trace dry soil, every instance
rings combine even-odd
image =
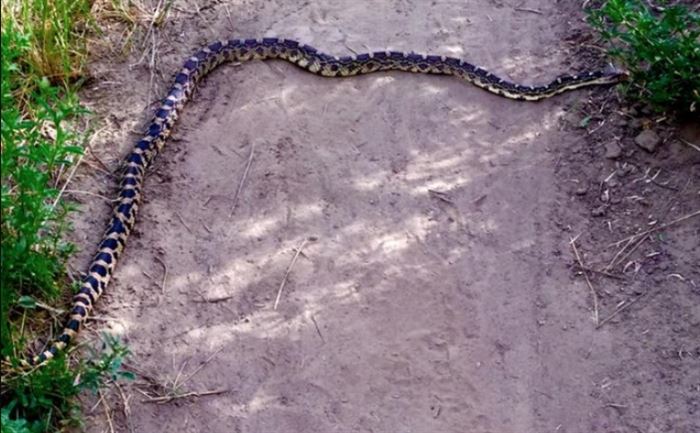
[[[616,113],[609,89],[582,90],[538,103],[521,103],[498,97],[451,78],[395,73],[327,80],[278,61],[223,66],[210,74],[184,112],[173,137],[148,176],[145,203],[123,259],[85,339],[104,331],[119,335],[133,353],[126,363],[138,379],[107,390],[104,405],[85,395],[89,432],[438,432],[472,433],[700,432],[700,297],[698,263],[698,218],[690,218],[644,243],[605,275],[588,273],[599,302],[574,264],[570,239],[574,238],[585,265],[601,270],[619,250],[608,243],[648,228],[650,214],[661,224],[700,209],[698,159],[692,148],[680,146],[665,161],[673,166],[652,182],[646,168],[657,162],[619,134],[633,134],[635,125],[610,120]],[[242,1],[175,2],[162,27],[137,31],[121,56],[125,25],[111,20],[94,49],[93,80],[82,96],[103,125],[73,189],[111,197],[114,193],[114,173],[183,60],[202,44],[218,38],[272,36],[295,38],[337,56],[386,48],[462,57],[510,80],[531,84],[547,82],[558,74],[600,66],[577,57],[586,40],[580,2],[520,0],[416,1],[408,0]],[[74,238],[82,250],[73,265],[82,270],[99,238],[109,207],[109,202],[76,193],[83,202]],[[638,155],[637,170],[610,187],[610,174]],[[605,145],[615,138],[623,144],[617,159],[605,159]],[[158,403],[151,397],[217,391]],[[635,188],[649,188],[646,208],[628,196],[645,195]],[[655,185],[676,179],[675,192]]]

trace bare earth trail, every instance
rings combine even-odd
[[[619,431],[604,423],[616,409],[599,394],[606,369],[617,362],[611,353],[615,340],[607,329],[595,330],[584,280],[572,280],[561,253],[568,253],[568,241],[553,222],[554,209],[567,205],[555,179],[556,148],[581,138],[558,127],[564,106],[588,94],[583,90],[535,104],[506,100],[447,77],[395,73],[326,80],[282,62],[253,62],[240,66],[226,65],[211,73],[188,106],[147,181],[146,200],[116,276],[97,310],[104,319],[91,326],[121,335],[133,352],[128,364],[164,383],[197,371],[182,387],[182,392],[220,390],[227,392],[161,404],[145,403],[143,380],[122,386],[131,406],[128,418],[118,408],[122,398],[112,392],[114,430],[122,432],[434,432],[513,433]],[[571,69],[560,36],[567,28],[568,10],[555,2],[463,1],[459,2],[363,1],[294,2],[278,0],[201,4],[198,15],[187,2],[179,2],[159,35],[158,70],[151,91],[146,68],[97,62],[95,87],[87,92],[95,109],[110,121],[95,151],[109,165],[115,167],[152,111],[143,108],[164,92],[181,61],[202,43],[223,37],[276,36],[295,38],[337,56],[386,48],[458,56],[515,81],[540,84]],[[80,269],[100,236],[107,204],[85,204],[85,217],[76,223],[83,252],[74,265]],[[82,179],[84,189],[109,195],[112,179]],[[110,431],[100,408],[87,427],[90,432]],[[276,311],[274,301],[296,250],[307,239],[286,281]],[[234,198],[252,151],[252,160],[236,203]]]

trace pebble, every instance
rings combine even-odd
[[[655,132],[651,130],[644,130],[639,134],[635,137],[634,141],[638,146],[651,153],[655,151],[657,147],[661,140],[659,136]]]
[[[613,141],[609,142],[605,145],[605,157],[609,159],[616,159],[620,157],[622,153],[622,150],[620,146],[617,142]]]
[[[641,128],[643,124],[642,120],[638,118],[634,118],[630,120],[628,124],[631,129],[636,130]]]
[[[586,185],[582,185],[577,188],[575,192],[576,195],[582,196],[586,194],[588,190],[588,186]]]

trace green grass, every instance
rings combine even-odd
[[[63,239],[69,227],[67,217],[73,207],[61,199],[60,190],[67,180],[67,175],[82,153],[82,146],[87,134],[73,126],[82,123],[87,113],[80,107],[76,94],[83,76],[86,57],[86,33],[90,25],[90,0],[9,0],[2,3],[1,96],[2,110],[0,132],[2,153],[0,159],[1,196],[0,283],[0,353],[5,361],[2,373],[1,410],[2,432],[35,432],[54,431],[81,422],[75,396],[84,389],[96,389],[114,378],[127,351],[115,341],[109,339],[107,352],[96,357],[94,362],[72,362],[65,353],[44,367],[20,374],[13,367],[28,353],[27,344],[35,338],[34,330],[45,335],[52,324],[46,314],[38,312],[37,305],[56,303],[72,291],[66,277],[66,262],[75,248]]]
[[[589,21],[610,47],[609,54],[628,69],[631,75],[625,94],[631,101],[646,103],[658,111],[683,114],[694,113],[700,110],[700,14],[691,11],[682,5],[661,6],[651,10],[647,3],[637,0],[610,0],[603,2],[601,7],[589,10]],[[662,5],[664,2],[653,2]]]

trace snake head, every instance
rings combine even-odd
[[[626,81],[629,79],[630,75],[628,71],[617,67],[610,62],[602,71],[602,79],[607,83],[613,84]]]

